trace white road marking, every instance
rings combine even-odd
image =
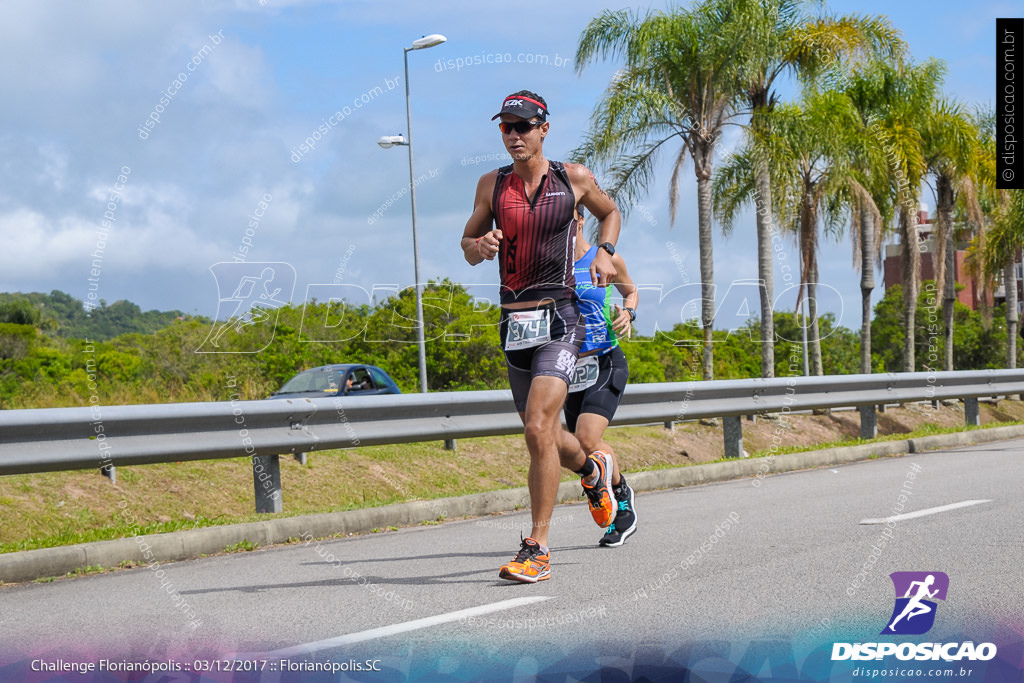
[[[884,524],[890,521],[896,522],[930,515],[961,508],[992,502],[990,498],[982,500],[969,500],[942,506],[925,509],[909,513],[883,518],[872,518],[860,520],[859,524],[863,525]]]
[[[352,644],[430,627],[442,624],[519,607],[551,599],[550,596],[537,596],[511,599],[415,620],[299,645],[264,654],[267,659],[277,657],[284,658],[308,653],[319,650]]]

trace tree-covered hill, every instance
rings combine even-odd
[[[311,301],[258,312],[247,318],[219,321],[155,312],[143,313],[129,301],[99,308],[81,319],[74,313],[76,301],[65,294],[27,295],[0,301],[0,409],[224,400],[236,393],[244,399],[264,399],[298,371],[329,363],[356,362],[379,365],[392,375],[404,392],[418,390],[415,298],[410,288],[375,305]],[[498,338],[498,309],[473,299],[464,287],[446,280],[429,284],[424,293],[426,352],[430,392],[508,388],[506,369]],[[703,331],[696,319],[648,336],[636,334],[621,343],[629,363],[631,383],[701,380]],[[1005,333],[998,318],[986,327],[977,312],[958,307],[954,354],[957,370],[1001,367],[1004,350],[1000,339]],[[760,324],[753,318],[736,330],[714,330],[715,358],[714,376],[720,380],[760,376]],[[871,369],[876,372],[902,369],[901,291],[894,286],[875,308],[876,341]],[[819,318],[824,373],[836,375],[859,373],[859,334],[836,324],[831,313]],[[801,320],[791,312],[775,312],[775,377],[802,375],[804,347]],[[919,329],[915,370],[936,369],[943,348],[939,335]],[[935,308],[922,291],[920,302],[922,325],[935,316]],[[107,338],[91,331],[133,329]]]
[[[31,325],[41,329],[46,333],[64,338],[92,339],[106,341],[123,334],[132,333],[150,334],[166,327],[176,320],[186,317],[181,311],[142,311],[138,305],[122,299],[108,305],[105,300],[100,300],[100,305],[87,311],[82,301],[62,291],[54,290],[49,294],[36,292],[26,293],[0,293],[0,323],[9,323]]]

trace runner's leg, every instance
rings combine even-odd
[[[549,525],[557,495],[560,478],[560,444],[568,448],[577,440],[563,431],[558,418],[567,393],[567,385],[560,377],[541,375],[533,378],[524,418],[526,443],[531,458],[528,478],[531,502],[532,524],[531,537],[543,546],[547,546]],[[564,433],[572,441],[565,444]]]
[[[575,435],[583,451],[588,454],[598,450],[608,453],[612,457],[613,465],[612,483],[616,486],[620,481],[619,464],[611,447],[602,438],[609,423],[608,419],[600,415],[584,412],[578,417]]]

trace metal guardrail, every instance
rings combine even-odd
[[[281,511],[279,455],[364,445],[391,444],[519,433],[523,429],[508,390],[377,396],[89,407],[0,411],[0,475],[101,468],[113,476],[115,466],[252,456],[258,511]],[[978,397],[1024,394],[1024,370],[969,371],[778,378],[629,385],[612,424],[666,423],[703,418],[723,417],[727,457],[742,455],[742,415],[857,406],[861,414],[861,436],[876,436],[875,406],[898,402],[953,399],[964,400],[966,424],[978,424]]]

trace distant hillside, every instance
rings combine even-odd
[[[98,340],[108,340],[125,333],[152,333],[167,327],[175,320],[186,317],[181,311],[142,311],[138,305],[122,299],[109,305],[101,299],[101,305],[87,312],[82,301],[62,291],[54,290],[49,295],[37,292],[27,293],[0,293],[0,323],[5,322],[34,325],[49,334],[61,337]]]

